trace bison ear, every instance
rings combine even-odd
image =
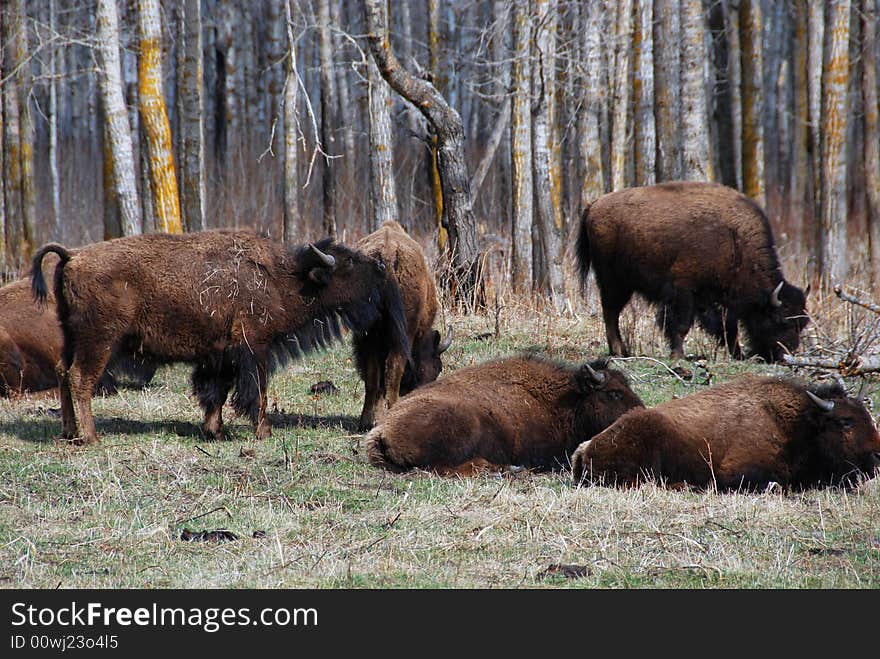
[[[308,270],[308,279],[319,286],[325,286],[329,284],[332,277],[333,271],[330,269],[323,267],[314,267]]]

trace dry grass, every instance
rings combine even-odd
[[[456,587],[877,587],[880,582],[880,481],[867,481],[858,491],[818,490],[802,493],[724,494],[668,491],[653,485],[630,491],[572,487],[567,473],[443,479],[420,471],[396,477],[363,462],[363,436],[354,431],[364,389],[350,362],[347,345],[298,362],[272,379],[270,394],[274,436],[259,444],[243,420],[232,421],[230,440],[210,443],[200,436],[198,408],[188,393],[187,370],[182,366],[161,370],[151,387],[95,400],[101,446],[75,449],[52,440],[61,431],[54,396],[0,400],[0,583],[8,587]],[[457,336],[446,363],[449,370],[525,349],[536,349],[563,360],[582,361],[604,352],[604,335],[589,299],[562,315],[500,295],[504,307],[499,317],[500,336],[475,338],[495,331],[495,316],[451,316]],[[705,373],[693,365],[695,385],[680,381],[658,360],[617,361],[649,406],[705,385]],[[687,351],[706,354],[713,383],[745,372],[783,372],[781,367],[729,361],[698,331],[687,343]],[[636,350],[662,359],[666,352],[648,309],[638,304],[626,312],[625,328]],[[224,544],[180,541],[181,530],[229,529],[241,538]],[[336,396],[312,397],[308,386],[324,378],[334,381],[341,391]],[[569,566],[580,577],[569,579],[558,565]]]

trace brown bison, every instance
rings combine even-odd
[[[809,387],[788,379],[751,377],[718,386],[647,409],[633,410],[620,418],[606,430],[580,445],[572,456],[574,479],[629,486],[653,477],[675,486],[687,485],[699,488],[716,487],[721,490],[766,488],[771,482],[794,489],[833,484],[852,485],[860,474],[872,475],[880,464],[880,434],[860,399],[849,397],[838,384]]]
[[[744,356],[737,340],[738,322],[743,322],[752,353],[770,361],[778,361],[785,352],[798,349],[801,331],[807,324],[804,291],[786,282],[781,271],[769,222],[760,207],[747,196],[720,184],[697,182],[673,182],[618,191],[600,197],[583,211],[577,243],[577,260],[583,283],[592,265],[599,289],[609,349],[612,355],[628,355],[617,324],[620,312],[636,292],[660,307],[656,318],[670,343],[672,357],[683,357],[683,340],[695,319],[736,358]]]
[[[435,380],[442,370],[441,354],[450,346],[452,339],[451,326],[442,342],[438,331],[432,329],[437,310],[436,290],[433,276],[429,269],[420,245],[407,234],[401,225],[393,221],[387,221],[376,231],[363,238],[357,245],[363,253],[385,262],[390,274],[398,282],[405,311],[411,361],[407,361],[405,354],[393,350],[393,334],[384,315],[369,331],[354,337],[354,352],[359,373],[365,384],[366,393],[359,426],[362,431],[373,427],[377,412],[384,398],[389,408],[403,395],[422,385]]]
[[[442,473],[469,471],[473,468],[514,465],[541,470],[560,468],[568,464],[568,456],[583,439],[601,431],[627,410],[643,404],[630,388],[623,373],[608,368],[604,362],[594,362],[578,368],[530,356],[501,359],[458,370],[401,398],[381,423],[368,434],[367,456],[372,464],[397,472],[412,468],[432,469]]]
[[[33,301],[29,279],[21,279],[0,288],[0,397],[25,392],[38,392],[56,388],[58,384],[56,366],[60,359],[63,338],[56,312],[55,297],[50,292],[44,310]],[[98,391],[113,392],[123,379],[135,386],[144,386],[153,376],[156,367],[129,356],[116,355],[103,374],[97,385]],[[52,278],[58,259],[53,254],[44,264],[44,275]]]
[[[212,437],[221,437],[223,405],[231,388],[233,409],[250,417],[258,439],[271,434],[265,412],[267,383],[273,370],[288,359],[340,339],[343,326],[362,333],[383,313],[391,319],[393,336],[405,352],[406,333],[403,308],[396,282],[387,276],[382,262],[327,239],[295,248],[248,231],[207,231],[183,235],[153,234],[111,240],[70,251],[56,243],[43,246],[34,257],[32,280],[35,296],[45,300],[48,291],[40,266],[45,253],[56,252],[61,258],[53,283],[64,337],[61,401],[64,437],[90,443],[97,441],[91,407],[91,390],[115,348],[147,357],[153,363],[187,362],[193,364],[192,389],[205,413],[205,432]]]

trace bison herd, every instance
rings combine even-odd
[[[273,372],[291,359],[341,340],[344,328],[352,332],[355,363],[366,390],[359,426],[366,431],[368,462],[388,470],[426,469],[442,474],[508,469],[571,470],[575,483],[631,486],[655,479],[668,485],[727,490],[854,484],[880,467],[880,435],[864,403],[837,385],[815,385],[780,377],[746,377],[647,409],[622,374],[603,359],[574,366],[531,355],[510,356],[441,375],[441,356],[452,341],[452,330],[434,330],[438,307],[435,283],[420,246],[397,223],[389,222],[351,248],[328,239],[295,247],[246,230],[214,230],[182,235],[152,234],[111,240],[74,249],[48,243],[36,253],[30,278],[0,288],[0,394],[59,388],[63,439],[88,445],[98,442],[91,403],[96,390],[112,390],[126,373],[142,386],[160,364],[190,363],[192,391],[203,411],[206,436],[223,437],[222,409],[228,397],[235,412],[249,417],[258,439],[271,435],[266,391]],[[754,355],[772,362],[797,349],[807,322],[806,293],[783,278],[766,215],[752,200],[722,185],[701,183],[669,183],[614,192],[595,200],[582,214],[575,257],[583,279],[595,272],[611,356],[629,354],[618,327],[618,314],[636,292],[658,307],[657,320],[675,357],[682,357],[684,336],[696,320],[736,358]],[[741,322],[748,342],[745,350],[738,341]]]

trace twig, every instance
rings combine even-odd
[[[852,304],[858,305],[875,313],[880,315],[880,306],[871,301],[866,301],[843,291],[842,287],[838,285],[834,289],[835,294],[841,299]]]
[[[677,373],[665,363],[657,359],[643,356],[635,356],[633,357],[613,357],[609,358],[609,361],[620,361],[643,360],[649,361],[660,365],[665,368],[668,372],[674,376],[683,384],[690,387],[690,383],[686,381]]]

